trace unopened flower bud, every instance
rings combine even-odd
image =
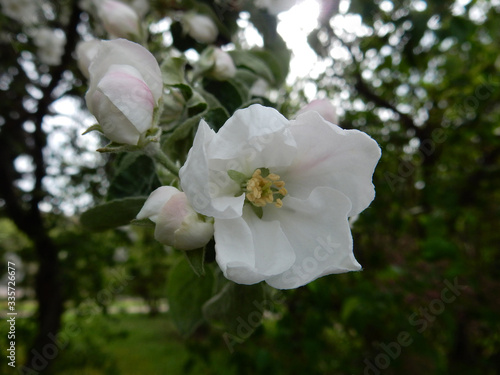
[[[153,127],[153,114],[159,103],[163,88],[160,68],[155,58],[141,45],[122,39],[108,41],[101,41],[98,51],[89,68],[90,76],[90,86],[85,98],[89,110],[97,119],[105,135],[112,141],[123,144],[138,145],[140,139],[147,131]]]
[[[334,124],[337,124],[338,120],[337,114],[335,108],[328,99],[318,99],[312,101],[308,104],[298,111],[297,115],[310,111],[316,111],[327,121]]]
[[[76,47],[77,60],[77,64],[80,70],[85,77],[89,78],[90,74],[89,73],[89,67],[93,59],[97,54],[98,48],[100,44],[100,40],[94,39],[94,40],[79,42]]]
[[[111,0],[105,0],[103,1],[96,1],[97,8],[99,17],[102,21],[105,30],[114,38],[123,38],[134,39],[140,36],[140,26],[139,17],[133,8],[119,1]]]
[[[191,250],[201,248],[212,238],[214,231],[213,222],[205,218],[194,211],[185,194],[174,187],[168,186],[162,186],[151,193],[137,217],[137,219],[143,219],[147,218],[156,223],[155,232],[155,239],[161,243],[175,248],[179,250]]]
[[[214,53],[214,57],[215,61],[214,66],[212,72],[212,76],[216,79],[221,80],[225,80],[233,77],[236,73],[236,68],[234,63],[230,55],[226,52],[218,48],[215,48]]]
[[[199,14],[187,14],[183,20],[183,25],[185,30],[191,37],[199,42],[208,44],[212,43],[217,39],[218,33],[218,29],[216,25],[213,20],[209,17],[205,15]]]

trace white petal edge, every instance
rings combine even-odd
[[[207,216],[219,218],[233,218],[241,216],[244,199],[243,195],[236,197],[225,195],[213,198],[225,187],[221,185],[221,182],[214,178],[209,169],[209,156],[207,150],[216,134],[203,119],[201,120],[191,149],[188,154],[187,160],[180,170],[179,174],[182,188],[191,204],[196,211]]]
[[[307,199],[303,200],[288,196],[283,199],[283,207],[270,209],[264,213],[264,220],[278,220],[284,233],[294,248],[296,258],[294,263],[288,270],[277,276],[265,280],[270,286],[280,289],[290,289],[299,287],[325,275],[359,270],[361,267],[354,257],[352,238],[348,221],[348,213],[351,209],[351,203],[347,197],[340,192],[330,188],[321,187],[314,190]]]
[[[240,284],[254,284],[273,276],[280,274],[289,268],[295,262],[295,256],[291,245],[281,229],[279,221],[264,221],[258,218],[250,208],[246,205],[242,217],[233,219],[215,219],[216,259],[226,278]]]
[[[290,165],[295,155],[296,149],[296,144],[289,130],[290,122],[274,108],[266,107],[259,104],[255,104],[246,108],[238,110],[230,117],[216,135],[207,150],[210,160],[209,167],[218,170],[226,169],[229,160],[233,164],[232,168],[242,173],[251,175],[256,168],[265,167],[280,167]]]
[[[139,71],[152,93],[156,104],[162,95],[163,85],[161,71],[157,61],[153,55],[145,48],[139,44],[123,39],[117,39],[109,41],[102,41],[95,57],[89,67],[90,77],[90,84],[89,91],[94,91],[98,83],[107,71],[111,65],[120,64],[131,65]]]
[[[147,85],[142,79],[140,72],[133,67],[125,65],[112,65],[106,74],[98,84],[97,89],[105,95],[135,127],[139,133],[144,133],[152,126],[153,114],[155,104],[153,96]]]
[[[96,90],[92,92],[88,91],[85,97],[87,106],[97,119],[102,128],[104,134],[112,141],[119,143],[134,145],[137,145],[140,138],[140,133],[135,126],[127,118],[109,99],[106,95],[99,90]]]
[[[375,192],[372,178],[375,167],[381,155],[381,151],[377,143],[365,133],[357,130],[345,130],[326,121],[316,111],[309,111],[298,116],[296,120],[291,121],[291,130],[297,143],[297,157],[287,171],[287,175],[282,177],[285,181],[290,195],[304,199],[317,187],[322,186],[330,187],[343,192],[350,200],[353,206],[348,216],[353,216],[363,211],[374,198]]]
[[[165,204],[172,196],[180,192],[177,188],[170,186],[162,186],[153,191],[149,196],[144,204],[142,208],[135,218],[142,219],[149,218],[151,221],[156,222],[158,215]]]

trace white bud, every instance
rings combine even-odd
[[[185,193],[171,186],[164,186],[157,189],[151,193],[137,217],[139,219],[143,219],[147,218],[156,223],[155,232],[155,239],[161,243],[175,248],[181,250],[191,250],[203,247],[212,237],[214,232],[213,223],[208,219],[206,220],[194,210],[188,201]]]
[[[319,113],[325,120],[337,125],[338,119],[337,114],[335,108],[328,99],[318,99],[312,101],[308,104],[298,111],[297,115],[310,111],[315,111]]]
[[[93,59],[97,54],[98,49],[100,44],[100,40],[94,39],[94,40],[79,42],[76,47],[77,60],[77,64],[79,68],[85,77],[89,78],[90,74],[89,73],[89,67]]]
[[[205,15],[199,14],[187,14],[183,19],[183,25],[186,32],[193,38],[199,42],[209,44],[214,42],[217,38],[218,33],[218,29],[216,25],[213,20],[209,17]]]
[[[119,1],[111,0],[106,0],[102,1],[96,1],[97,11],[105,29],[113,38],[136,38],[140,36],[140,26],[139,17],[133,8]]]
[[[98,50],[89,67],[90,77],[90,86],[85,98],[89,110],[97,119],[105,135],[112,141],[124,144],[137,145],[142,136],[153,126],[153,114],[159,103],[162,93],[162,83],[161,72],[157,62],[150,52],[140,45],[123,39],[108,41],[101,41]]]
[[[233,77],[236,73],[236,68],[234,63],[230,55],[226,52],[218,48],[215,48],[214,53],[214,60],[215,58],[214,66],[212,72],[213,77],[219,80],[225,80]]]

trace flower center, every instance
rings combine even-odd
[[[265,168],[257,168],[254,172],[251,178],[246,182],[246,199],[253,205],[257,207],[263,207],[270,203],[272,203],[279,208],[283,205],[282,199],[287,195],[287,191],[285,188],[285,182],[280,180],[280,176],[270,172]]]

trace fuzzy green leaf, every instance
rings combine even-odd
[[[204,247],[202,248],[193,250],[185,251],[184,252],[184,253],[189,264],[194,272],[198,277],[206,275],[205,274],[204,264],[205,256],[205,249]]]
[[[236,335],[240,338],[245,339],[260,325],[266,300],[264,290],[261,284],[249,285],[242,285],[228,282],[219,293],[206,302],[202,309],[205,317],[210,323],[229,334]]]
[[[166,294],[169,303],[170,311],[170,315],[174,323],[183,336],[187,337],[202,323],[204,319],[202,311],[202,307],[212,294],[214,285],[214,276],[212,272],[208,272],[202,277],[197,276],[192,270],[187,262],[182,260],[171,269],[168,280]]]
[[[227,173],[230,178],[237,183],[240,184],[240,185],[245,183],[248,179],[248,177],[242,173],[238,171],[234,170],[228,170]]]
[[[80,216],[80,223],[89,230],[98,231],[102,231],[129,224],[137,215],[147,199],[146,197],[128,197],[128,198],[113,200],[89,209]]]

